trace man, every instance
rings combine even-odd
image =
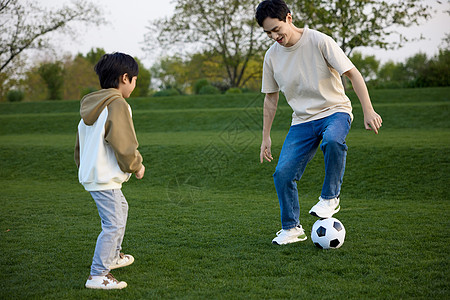
[[[351,80],[354,89],[361,103],[364,114],[364,122],[366,130],[372,130],[377,134],[383,120],[373,109],[365,83],[360,73],[332,38],[317,31],[306,28],[298,28],[293,24],[291,12],[283,0],[266,0],[259,4],[256,11],[256,19],[268,36],[276,42],[266,52],[263,69],[262,92],[266,94],[264,104],[263,136],[260,155],[261,164],[264,160],[272,161],[270,132],[279,98],[279,90],[283,93],[294,112],[290,129],[283,145],[274,175],[274,181],[280,206],[282,228],[272,242],[281,245],[306,240],[306,235],[299,221],[299,202],[296,181],[300,180],[308,162],[312,159],[319,145],[324,154],[325,166],[325,177],[319,201],[310,211],[311,215],[321,218],[329,218],[340,210],[340,192],[345,166],[347,147],[345,140],[353,118],[351,103],[345,92],[341,79],[342,74]]]

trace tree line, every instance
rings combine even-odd
[[[226,71],[220,64],[220,58],[211,59],[209,54],[197,53],[185,59],[175,56],[163,58],[148,69],[143,66],[139,59],[135,57],[140,69],[136,87],[132,95],[133,97],[166,96],[189,94],[205,94],[259,92],[262,70],[262,56],[258,61],[255,57],[249,61],[249,66],[246,71],[253,75],[245,75],[248,79],[241,88],[229,87],[223,83],[227,75]],[[23,78],[15,84],[21,88],[9,90],[6,95],[7,101],[36,100],[80,99],[85,94],[100,89],[97,76],[93,70],[95,64],[105,52],[102,48],[96,48],[85,54],[80,53],[73,57],[67,57],[63,60],[40,62],[26,72]],[[403,62],[388,61],[383,64],[372,55],[366,56],[356,50],[351,56],[351,60],[361,72],[366,80],[369,88],[412,88],[450,86],[450,50],[441,49],[437,55],[430,57],[423,53],[419,53],[408,58]]]
[[[70,100],[79,99],[83,96],[100,88],[98,77],[94,71],[94,66],[105,52],[102,48],[95,48],[85,54],[80,53],[72,57],[70,55],[61,60],[45,60],[28,69],[20,78],[15,81],[14,88],[5,93],[7,101],[19,101],[24,100],[28,101],[51,100]],[[139,97],[148,96],[151,77],[150,72],[144,67],[139,59],[135,57],[140,69],[139,76],[133,96]]]
[[[203,92],[197,87],[201,84],[210,86],[214,88],[207,88],[204,92],[215,93],[237,91],[259,91],[261,82],[263,56],[256,56],[249,61],[249,65],[244,72],[247,81],[239,88],[230,87],[226,83],[227,72],[220,62],[220,57],[209,54],[198,53],[183,59],[178,56],[165,57],[151,68],[153,78],[158,79],[160,94],[165,95],[176,95],[189,93],[198,94]],[[450,46],[439,50],[439,53],[432,57],[428,57],[425,53],[419,53],[408,58],[403,62],[395,62],[390,60],[382,64],[374,55],[364,56],[361,52],[355,51],[349,57],[360,71],[366,80],[369,88],[408,88],[450,86]]]
[[[448,47],[439,50],[438,54],[432,57],[428,57],[425,53],[418,53],[408,58],[403,62],[395,62],[390,60],[381,65],[379,61],[373,56],[363,56],[360,52],[355,52],[351,57],[352,61],[361,72],[366,80],[367,84],[369,88],[389,89],[390,88],[411,88],[434,87],[450,86],[450,48]]]
[[[144,39],[145,49],[153,54],[164,51],[157,63],[147,70],[139,60],[140,72],[134,96],[189,94],[258,91],[260,87],[263,56],[271,42],[254,21],[254,10],[260,0],[177,0],[173,16],[151,21]],[[333,37],[360,70],[372,88],[441,86],[449,85],[449,46],[443,47],[435,57],[429,57],[420,53],[399,63],[390,61],[382,65],[375,57],[365,56],[354,50],[361,46],[391,49],[405,45],[408,41],[397,30],[428,20],[433,12],[428,2],[421,0],[387,1],[377,0],[287,0],[297,26],[317,29]],[[59,9],[49,10],[43,9],[26,0],[0,0],[0,66],[0,100],[78,99],[85,93],[99,88],[93,66],[103,53],[103,49],[95,48],[88,53],[56,59],[40,61],[31,66],[25,64],[25,52],[31,49],[52,49],[48,32],[60,32],[77,35],[72,23],[77,22],[89,25],[101,25],[105,22],[100,7],[85,0],[77,0]],[[386,36],[398,36],[396,42],[386,43]]]

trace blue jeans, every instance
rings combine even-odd
[[[291,229],[299,224],[299,211],[300,211],[297,186],[296,181],[300,180],[308,163],[314,156],[321,141],[320,147],[324,154],[325,170],[325,177],[322,189],[321,196],[324,199],[332,199],[339,196],[345,168],[346,156],[348,148],[345,141],[351,125],[351,119],[348,113],[336,113],[325,118],[295,125],[290,128],[283,145],[275,172],[273,175],[280,206],[282,229]]]
[[[101,221],[102,231],[98,236],[92,263],[90,274],[95,276],[106,275],[110,272],[109,266],[111,265],[114,258],[118,257],[125,232],[125,230],[128,214],[128,204],[120,189],[113,190],[95,191],[90,193],[96,203]]]

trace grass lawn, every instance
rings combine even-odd
[[[279,209],[272,176],[283,141],[289,127],[291,110],[281,99],[272,131],[274,162],[259,164],[263,96],[258,94],[130,99],[136,129],[147,171],[143,180],[132,179],[122,187],[130,206],[128,223],[123,249],[137,258],[134,265],[111,272],[119,279],[127,282],[129,287],[120,291],[97,291],[84,289],[100,225],[94,201],[78,182],[73,156],[79,105],[78,101],[0,104],[0,262],[0,299],[263,299],[450,299],[450,210],[449,193],[450,151],[449,88],[424,89],[376,90],[371,92],[374,107],[383,117],[383,126],[379,135],[364,131],[361,108],[354,94],[349,93],[353,103],[355,117],[347,142],[349,149],[341,199],[341,211],[335,216],[345,224],[347,235],[344,245],[338,250],[318,250],[310,240],[281,247],[272,245],[271,240],[280,228]],[[301,209],[301,221],[309,236],[315,218],[307,214],[319,197],[323,178],[323,155],[319,150],[298,185]]]

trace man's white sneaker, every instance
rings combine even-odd
[[[309,212],[312,215],[319,218],[330,218],[336,213],[340,210],[340,204],[339,206],[340,201],[339,197],[330,200],[322,199],[322,197],[319,197],[319,202],[315,205],[313,206]]]
[[[114,276],[110,273],[104,276],[94,276],[90,275],[85,285],[86,288],[93,289],[103,289],[107,290],[116,289],[122,289],[126,287],[127,287],[127,283],[123,281],[119,282],[116,278],[115,280]]]
[[[277,232],[276,236],[272,241],[273,244],[281,245],[303,241],[307,239],[307,237],[301,225],[300,225],[288,230],[283,229]]]
[[[120,253],[118,258],[115,259],[109,268],[111,270],[123,267],[130,265],[134,262],[134,258],[133,256],[128,254]]]

